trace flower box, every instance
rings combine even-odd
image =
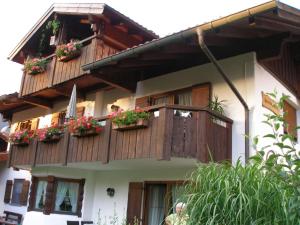
[[[44,143],[49,143],[58,142],[60,140],[61,136],[62,135],[54,135],[49,137],[48,137],[40,141]]]
[[[63,62],[67,62],[73,59],[78,57],[79,55],[80,57],[81,51],[79,50],[77,50],[73,52],[66,56],[62,56],[58,58],[58,61]]]
[[[45,72],[48,62],[49,61],[45,59],[35,58],[34,59],[30,59],[26,61],[24,65],[24,69],[23,70],[30,75],[34,75],[39,74]]]
[[[28,146],[29,144],[29,142],[12,142],[11,144],[15,146],[24,147]]]
[[[98,132],[94,129],[90,129],[92,130],[86,130],[82,132],[77,131],[73,133],[71,133],[72,136],[77,137],[83,137],[90,136],[94,136],[100,133]]]
[[[75,41],[70,42],[70,43],[57,46],[56,53],[56,55],[58,59],[58,61],[65,62],[66,62],[79,56],[81,53],[82,44],[80,42],[76,41]]]
[[[123,131],[126,130],[139,129],[148,127],[149,121],[148,119],[138,119],[136,123],[127,125],[121,124],[117,124],[113,122],[112,125],[112,129],[115,130]]]
[[[83,117],[76,119],[70,119],[70,120],[66,125],[68,128],[72,136],[79,137],[90,136],[99,134],[102,130],[102,127],[96,119],[92,117],[87,117],[83,116]]]

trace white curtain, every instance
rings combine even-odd
[[[150,188],[149,210],[148,225],[159,225],[163,223],[164,219],[165,200],[165,196],[166,190],[165,186],[161,185],[152,185],[148,187]]]
[[[77,183],[69,183],[69,195],[72,207],[72,212],[75,213],[77,209],[77,202],[78,198],[79,184]]]
[[[185,92],[178,94],[178,104],[181,105],[188,106],[192,106],[192,93],[190,90],[189,92]]]
[[[66,182],[59,181],[57,187],[56,196],[55,207],[55,211],[61,211],[60,208],[60,206],[63,202],[66,196],[67,191],[69,191],[69,197],[72,207],[72,212],[76,213],[77,207],[78,193],[79,185],[78,183],[74,183]]]
[[[45,203],[46,189],[47,185],[47,181],[38,181],[36,196],[35,204],[35,208],[38,209],[42,209],[39,206],[40,201],[42,194],[43,196],[43,206]]]

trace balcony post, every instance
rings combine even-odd
[[[31,166],[34,167],[35,167],[36,163],[37,152],[38,146],[38,141],[36,137],[33,141],[32,148],[31,154],[32,153],[31,157],[30,161],[31,159]]]
[[[207,134],[209,127],[209,119],[210,119],[207,112],[203,111],[200,111],[196,113],[197,123],[197,147],[196,156],[197,160],[203,163],[207,163],[208,161],[208,153],[209,149],[208,142],[208,138],[209,138]]]
[[[174,110],[169,108],[161,108],[159,111],[159,115],[158,120],[159,128],[157,132],[156,156],[157,160],[170,160],[171,158],[172,137],[173,123],[174,114]]]
[[[62,148],[61,155],[62,164],[63,166],[67,166],[68,157],[69,147],[70,138],[70,134],[68,130],[69,129],[65,129],[64,134],[64,140]]]

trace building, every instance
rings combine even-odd
[[[284,93],[292,97],[284,104],[288,114],[289,130],[283,131],[293,133],[292,128],[299,124],[298,102],[300,95],[299,77],[300,65],[299,55],[300,43],[300,11],[277,1],[270,2],[161,38],[132,20],[104,4],[54,4],[35,25],[10,54],[9,59],[22,64],[40,53],[48,62],[44,70],[38,71],[28,70],[24,72],[18,96],[7,95],[1,101],[12,104],[2,104],[0,111],[12,123],[11,131],[41,129],[52,124],[63,125],[73,86],[77,85],[77,117],[94,115],[103,127],[99,135],[78,137],[65,130],[59,140],[44,143],[35,138],[26,146],[11,145],[9,165],[15,168],[31,170],[32,178],[27,212],[23,224],[63,225],[68,221],[105,221],[126,219],[132,223],[136,218],[146,225],[156,225],[162,222],[180,195],[180,188],[188,172],[194,169],[198,161],[205,163],[212,159],[216,161],[229,160],[235,162],[239,159],[246,161],[254,152],[244,134],[252,136],[266,133],[262,123],[264,113],[274,109],[265,93],[271,92],[276,88],[279,93]],[[138,106],[151,112],[148,126],[129,130],[114,130],[110,119],[107,115],[116,108],[131,110]],[[199,45],[196,31],[199,27],[203,33],[203,39],[239,93],[234,93]],[[77,39],[83,47],[70,57],[59,57],[55,51],[57,45]],[[206,108],[214,96],[225,101],[225,116]]]

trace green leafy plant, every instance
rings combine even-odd
[[[50,30],[52,30],[52,34],[55,35],[58,33],[59,29],[61,24],[59,20],[55,19],[53,20],[51,20],[47,23],[46,28],[48,30],[52,29]]]
[[[264,114],[265,119],[263,122],[272,131],[261,138],[256,136],[253,141],[254,148],[257,150],[258,154],[251,158],[262,165],[262,169],[269,175],[277,178],[283,181],[284,190],[294,193],[287,203],[288,206],[287,211],[289,215],[290,224],[300,224],[300,156],[300,152],[296,145],[296,138],[293,134],[285,133],[284,132],[289,125],[284,119],[287,112],[284,111],[284,104],[289,98],[289,96],[283,94],[278,101],[276,101],[278,94],[276,91],[267,94],[276,102],[276,107],[283,113],[279,114]],[[268,143],[260,146],[261,139]],[[299,130],[299,127],[295,128]]]
[[[36,131],[36,135],[37,135],[39,141],[46,141],[50,140],[54,137],[55,137],[59,138],[63,133],[63,127],[59,127],[58,125],[53,125],[53,126],[42,129]]]
[[[209,108],[213,111],[220,113],[222,115],[226,114],[225,113],[224,107],[225,109],[225,104],[226,100],[219,100],[218,96],[215,95],[213,99],[213,101],[212,99],[209,103]]]
[[[114,112],[109,115],[109,118],[111,118],[113,123],[117,124],[118,125],[128,125],[135,124],[139,119],[143,119],[145,120],[149,119],[150,115],[150,113],[142,109],[137,107],[135,110],[126,111],[120,110],[118,112]]]

